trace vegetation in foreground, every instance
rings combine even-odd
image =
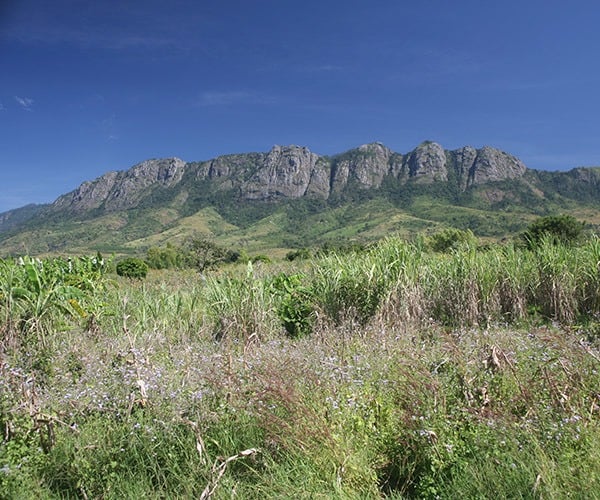
[[[467,239],[444,253],[430,251],[431,245],[388,239],[366,249],[283,263],[232,264],[202,276],[190,271],[150,271],[146,280],[114,276],[101,258],[0,261],[0,301],[2,318],[0,372],[0,495],[9,498],[288,498],[497,498],[593,498],[600,489],[600,345],[600,240],[595,236],[576,246],[544,237],[530,248],[510,244],[478,249]]]

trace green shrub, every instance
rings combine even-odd
[[[171,243],[167,243],[166,247],[150,247],[147,252],[146,260],[150,267],[154,269],[168,269],[185,267],[189,259],[181,249],[174,246]]]
[[[229,262],[236,262],[240,257],[239,253],[228,250],[220,246],[209,236],[194,237],[187,245],[188,247],[189,260],[192,264],[201,273],[207,270],[215,267],[222,263]]]
[[[312,254],[310,250],[306,248],[302,248],[297,250],[288,252],[285,257],[289,261],[293,261],[297,259],[302,259],[302,260],[306,259],[310,259],[312,256]]]
[[[300,274],[289,275],[281,273],[272,280],[271,286],[275,294],[279,301],[276,311],[278,316],[287,332],[290,337],[295,338],[301,337],[312,333],[314,317],[315,315],[312,292],[308,287],[303,284],[304,275]]]
[[[556,216],[548,216],[539,218],[530,224],[527,230],[521,236],[527,247],[531,249],[536,247],[545,239],[549,239],[556,244],[571,244],[575,243],[581,238],[584,227],[584,223],[577,220],[573,217],[569,215],[560,215]]]
[[[262,263],[260,262],[267,264],[271,262],[271,259],[266,255],[262,254],[258,254],[258,255],[252,257],[251,260],[252,263]]]
[[[128,277],[126,278],[144,279],[147,275],[148,269],[148,265],[141,259],[131,257],[133,258],[127,258],[119,262],[116,267],[116,271],[119,276]]]
[[[475,245],[477,241],[472,231],[468,230],[464,231],[459,229],[451,228],[447,228],[431,236],[428,243],[430,247],[433,251],[442,253],[451,251],[465,246],[470,247]]]

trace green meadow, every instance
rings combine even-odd
[[[117,262],[99,255],[90,257],[19,258],[0,260],[0,498],[218,498],[599,498],[600,493],[600,239],[593,235],[574,245],[544,237],[530,245],[515,243],[479,245],[472,236],[445,246],[443,239],[389,237],[366,246],[301,254],[305,259],[251,259],[246,257],[204,269],[150,269],[145,279],[117,275]]]

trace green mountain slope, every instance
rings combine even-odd
[[[30,206],[0,215],[0,254],[86,253],[95,250],[127,254],[143,253],[148,247],[181,242],[196,235],[209,235],[223,246],[255,252],[280,253],[293,248],[339,242],[375,240],[393,232],[408,237],[422,231],[434,231],[445,226],[467,229],[482,237],[499,238],[510,236],[523,229],[533,217],[555,213],[568,213],[586,221],[592,228],[600,223],[600,168],[578,168],[564,173],[529,170],[518,159],[492,148],[447,151],[435,143],[425,142],[406,155],[392,152],[379,143],[366,145],[334,157],[322,157],[298,146],[275,147],[268,153],[253,153],[220,157],[206,162],[187,163],[179,159],[149,160],[123,172],[111,172],[64,195],[50,205]]]

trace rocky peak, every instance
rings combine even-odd
[[[129,170],[125,172],[125,177],[129,179],[136,179],[141,181],[141,184],[148,185],[157,182],[162,185],[167,186],[173,185],[180,181],[185,169],[186,162],[178,158],[174,158],[146,160],[141,163],[136,165]],[[136,182],[136,185],[140,185],[140,182]]]
[[[262,165],[243,187],[243,195],[249,199],[266,200],[281,198],[298,198],[303,196],[308,190],[312,175],[315,169],[319,156],[311,152],[308,148],[293,145],[287,146],[275,145],[267,155]]]
[[[80,212],[95,209],[105,205],[110,210],[124,209],[136,206],[148,187],[161,186],[170,187],[179,182],[182,178],[186,163],[178,158],[146,160],[126,171],[116,172],[109,172],[93,181],[87,181],[83,183],[75,190],[58,198],[52,205],[52,209],[65,209],[69,211]]]
[[[106,198],[106,203],[113,209],[124,209],[136,206],[145,193],[146,189],[159,186],[170,187],[178,183],[182,178],[185,168],[186,163],[178,158],[171,158],[167,159],[158,159],[148,160],[141,163],[124,172],[119,173],[119,182],[115,184]]]
[[[340,192],[346,187],[349,182],[353,183],[363,188],[368,188],[379,187],[383,179],[389,172],[389,162],[392,152],[385,146],[382,143],[377,142],[362,145],[357,148],[342,154],[334,158],[332,169],[331,187],[334,192]]]
[[[577,167],[565,173],[570,177],[577,181],[582,182],[588,183],[594,185],[600,184],[600,167]]]
[[[470,169],[469,176],[469,185],[478,185],[488,182],[521,177],[526,172],[526,166],[517,158],[509,154],[489,146],[485,146],[477,151],[477,155]]]
[[[274,145],[267,155],[266,160],[266,168],[270,169],[274,172],[285,176],[289,173],[293,173],[297,174],[303,167],[312,166],[318,158],[318,155],[314,154],[306,147],[292,145],[286,146]]]
[[[477,151],[474,147],[466,146],[459,149],[447,152],[447,156],[453,164],[457,177],[460,188],[462,190],[466,189],[470,181],[472,181],[471,175],[472,175],[473,166],[477,157]]]
[[[382,158],[388,158],[392,153],[390,149],[386,147],[383,143],[379,142],[375,142],[364,144],[358,147],[358,151],[369,154],[369,153],[377,157]]]
[[[119,172],[111,171],[92,181],[85,181],[75,190],[59,197],[52,205],[52,210],[64,210],[77,212],[81,212],[95,209],[100,207],[107,198],[114,187],[119,176]]]
[[[426,182],[443,181],[447,180],[446,156],[445,151],[441,145],[435,142],[427,141],[422,143],[409,155],[407,160],[409,176],[415,178],[421,179]]]
[[[232,192],[243,199],[269,201],[307,197],[326,199],[333,193],[341,193],[347,189],[378,189],[386,177],[397,178],[400,185],[410,180],[424,184],[449,180],[449,168],[462,189],[487,182],[518,177],[525,173],[526,167],[516,158],[494,148],[485,147],[478,150],[469,146],[453,151],[446,151],[437,142],[425,141],[407,155],[395,153],[379,142],[370,143],[330,158],[315,154],[306,147],[293,145],[285,146],[275,145],[269,152],[227,155],[203,162],[187,163],[177,158],[146,160],[125,171],[108,173],[90,182],[85,182],[72,192],[62,196],[52,205],[51,210],[66,210],[72,212],[81,212],[101,208],[107,211],[127,209],[137,206],[157,189],[169,189],[179,186],[183,193],[190,192],[196,182],[210,182],[209,189]]]

